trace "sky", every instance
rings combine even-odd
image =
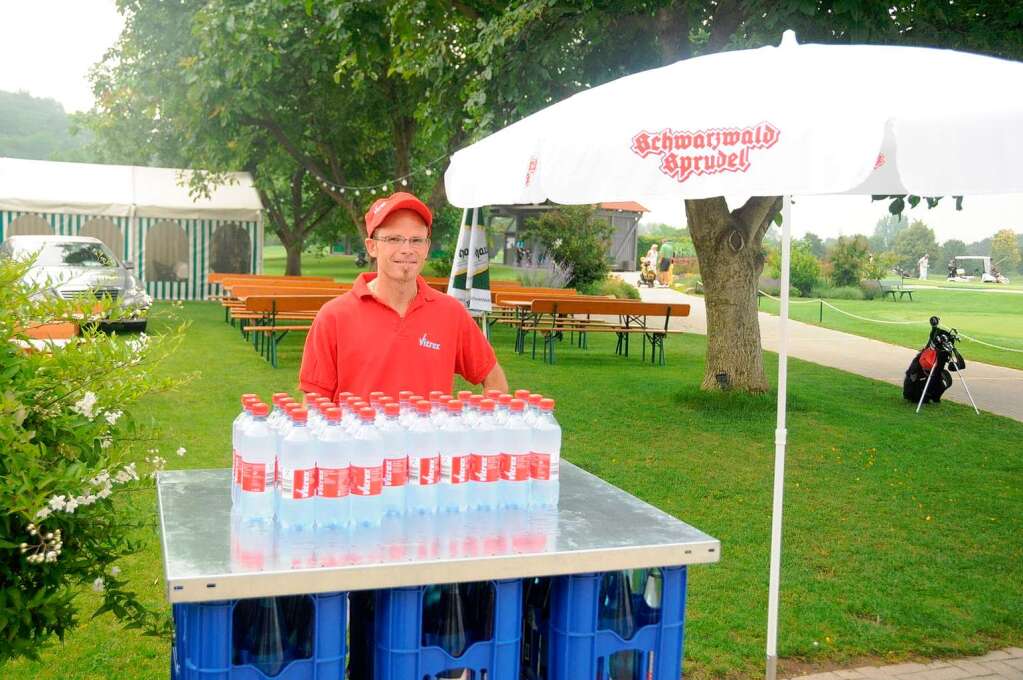
[[[123,20],[117,12],[114,0],[0,0],[0,24],[4,36],[0,43],[0,91],[27,91],[34,96],[54,98],[69,112],[87,110],[94,104],[87,77],[89,70],[115,42],[123,26]],[[907,213],[910,219],[921,219],[934,230],[939,241],[955,238],[968,242],[980,240],[1003,228],[1023,233],[1023,195],[1006,196],[967,196],[961,213],[955,211],[949,199],[932,211],[920,206]],[[797,197],[793,212],[793,233],[797,238],[810,231],[824,238],[859,233],[871,234],[877,221],[887,213],[887,203],[872,203],[868,197]],[[641,222],[685,226],[681,201],[662,201],[646,202],[637,197],[649,210]]]
[[[69,112],[88,110],[94,104],[87,76],[89,70],[115,42],[123,26],[122,17],[117,13],[114,0],[0,0],[0,25],[3,35],[0,45],[0,91],[26,91],[36,97],[55,98]]]

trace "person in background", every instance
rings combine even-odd
[[[657,271],[657,267],[659,259],[659,248],[657,242],[651,244],[650,248],[644,257],[647,261],[649,266],[653,271]]]
[[[674,253],[674,249],[670,242],[666,241],[661,245],[659,252],[658,273],[659,280],[662,286],[669,287],[673,280],[673,269],[672,261]]]

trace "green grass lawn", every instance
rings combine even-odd
[[[862,317],[884,321],[915,321],[919,323],[900,325],[869,322],[847,316],[826,306],[823,310],[823,326],[908,347],[919,348],[926,342],[929,330],[928,319],[933,315],[940,317],[942,327],[954,327],[963,333],[984,342],[1018,350],[1013,352],[988,347],[963,338],[959,346],[966,359],[1015,368],[1023,370],[1023,295],[1009,293],[1001,294],[964,290],[926,289],[913,291],[913,302],[906,298],[894,303],[890,298],[870,300],[826,300],[839,309]],[[790,319],[819,325],[820,306],[817,302],[794,298],[790,307]],[[767,298],[761,298],[760,310],[777,315],[779,303]]]
[[[330,276],[340,282],[352,281],[360,273],[368,269],[356,267],[354,256],[334,254],[320,255],[306,252],[303,257],[302,270],[303,275],[314,276]],[[284,275],[286,260],[286,254],[283,246],[265,246],[264,251],[264,273],[271,275]],[[511,267],[499,264],[490,264],[491,277],[495,280],[503,280],[516,281],[516,271]]]
[[[1019,456],[1023,423],[973,411],[945,402],[916,417],[896,387],[795,360],[790,362],[790,415],[779,651],[788,668],[933,656],[972,654],[1007,645],[1023,646],[1023,464]],[[493,341],[513,387],[525,386],[556,397],[564,432],[564,455],[570,461],[722,540],[722,562],[690,569],[685,667],[689,678],[761,677],[764,653],[773,458],[774,398],[699,392],[705,344],[703,336],[674,336],[668,344],[666,368],[615,356],[610,337],[593,337],[589,351],[564,346],[554,367],[512,353],[510,332],[498,330]],[[230,428],[240,393],[294,389],[302,338],[285,338],[279,370],[272,369],[223,320],[221,308],[211,303],[187,303],[179,313],[192,323],[185,346],[164,367],[171,374],[195,374],[190,386],[175,393],[150,396],[135,413],[161,427],[161,451],[174,468],[228,467],[230,462]],[[0,677],[29,680],[148,680],[167,677],[168,643],[121,630],[109,616],[88,620],[95,597],[87,590],[81,597],[83,625],[60,642],[44,644],[39,662],[20,661],[0,667]],[[155,518],[141,551],[120,566],[147,602],[166,607],[153,492],[132,499],[137,512]],[[159,304],[151,326],[158,332],[171,308]],[[903,305],[929,313],[924,301]],[[776,371],[775,355],[766,356],[767,370]],[[183,459],[172,454],[179,445],[189,450]]]

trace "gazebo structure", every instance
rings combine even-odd
[[[637,267],[637,234],[639,221],[647,209],[637,202],[605,202],[597,205],[596,215],[610,224],[614,229],[607,253],[611,269],[621,271],[630,271]],[[499,218],[510,218],[504,233],[504,243],[497,244],[504,253],[504,264],[519,267],[537,266],[535,244],[526,243],[520,236],[527,220],[539,216],[544,212],[561,206],[549,202],[532,205],[498,205],[489,207],[489,224]]]
[[[263,232],[262,205],[248,173],[230,173],[228,183],[213,189],[209,197],[191,197],[188,185],[190,171],[178,169],[57,162],[0,158],[0,242],[12,235],[43,234],[96,237],[102,241],[145,282],[147,292],[157,299],[189,300],[205,298],[210,292],[206,277],[210,272],[257,273],[262,269]]]

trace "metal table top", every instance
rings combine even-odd
[[[264,596],[354,590],[715,562],[720,556],[720,541],[563,460],[561,464],[560,507],[556,510],[502,511],[389,518],[382,527],[335,531],[285,531],[247,526],[231,513],[228,469],[160,472],[157,481],[161,536],[169,602],[193,602]]]

